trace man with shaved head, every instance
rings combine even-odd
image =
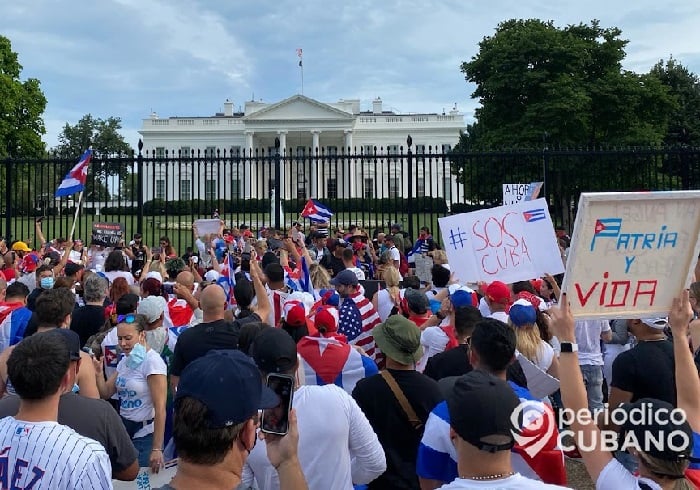
[[[203,315],[202,322],[183,331],[180,335],[175,346],[171,369],[171,387],[176,390],[182,370],[190,363],[196,359],[203,356],[211,350],[230,349],[236,349],[238,345],[239,330],[233,324],[225,320],[224,316],[227,300],[226,294],[222,288],[217,285],[210,285],[201,292],[199,302]]]

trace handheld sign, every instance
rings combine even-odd
[[[455,215],[439,219],[442,236],[451,269],[462,282],[490,282],[498,280],[508,283],[540,277],[547,273],[555,275],[563,272],[564,268],[545,198],[517,204]]]
[[[109,247],[116,247],[123,239],[125,232],[125,225],[120,223],[96,222],[92,226],[92,237],[91,244]]]
[[[696,259],[700,250],[700,191],[670,191],[665,192],[605,193],[581,193],[562,292],[566,292],[574,315],[577,319],[622,319],[667,316],[673,300],[682,289],[690,284]]]
[[[532,200],[537,199],[544,182],[533,182],[528,184],[503,184],[503,205],[510,205]]]
[[[217,234],[221,223],[220,219],[197,219],[194,223],[198,234],[201,236],[208,234]]]

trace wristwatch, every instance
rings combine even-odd
[[[561,353],[573,353],[578,352],[578,344],[570,342],[563,342],[560,344],[561,348]]]

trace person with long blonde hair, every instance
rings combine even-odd
[[[401,276],[397,268],[392,265],[387,265],[383,274],[383,279],[386,285],[386,289],[379,290],[373,295],[372,302],[375,309],[378,313],[382,322],[387,320],[395,306],[398,310],[401,298],[399,286],[401,281]]]
[[[551,345],[550,345],[541,338],[540,331],[537,324],[537,310],[533,304],[524,299],[519,299],[510,307],[508,323],[515,330],[517,342],[516,345],[518,352],[541,369],[554,377],[558,377],[558,360]]]
[[[314,287],[317,291],[324,289],[331,289],[330,280],[330,276],[328,272],[324,267],[317,263],[312,263],[309,267],[309,271],[312,283]]]

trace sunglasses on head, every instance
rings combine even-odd
[[[118,315],[117,318],[117,323],[124,323],[128,324],[135,323],[136,321],[136,315],[134,314],[128,314],[124,315]]]

